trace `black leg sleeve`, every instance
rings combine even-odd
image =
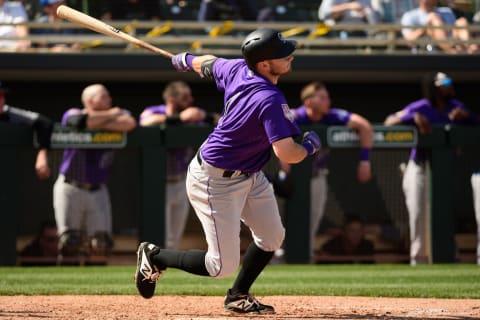
[[[247,294],[249,291],[251,286],[258,276],[269,262],[273,256],[274,252],[268,252],[264,251],[256,246],[253,241],[249,246],[246,252],[244,257],[242,266],[233,286],[231,289],[231,294],[239,294],[237,293]]]
[[[209,276],[208,272],[205,265],[205,260],[206,250],[177,250],[161,249],[159,253],[153,257],[153,261],[159,269],[165,269],[169,267],[180,269],[193,274],[205,276]]]

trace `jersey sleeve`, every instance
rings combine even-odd
[[[217,58],[213,66],[213,74],[217,87],[217,89],[223,92],[233,78],[231,75],[237,72],[241,66],[240,63],[243,60],[239,59],[231,59]]]
[[[265,99],[263,109],[261,113],[260,118],[263,123],[266,133],[270,143],[283,139],[287,137],[291,137],[299,135],[301,132],[295,121],[295,116],[293,111],[289,107],[285,99],[280,95],[276,95]]]
[[[68,118],[74,115],[80,115],[82,112],[82,110],[78,108],[72,108],[68,110],[63,114],[61,124],[66,127]]]

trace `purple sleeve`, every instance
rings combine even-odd
[[[264,127],[270,143],[280,140],[284,138],[299,135],[301,132],[294,120],[294,112],[289,107],[283,96],[279,95],[276,95],[264,100],[264,107],[261,113],[260,118],[264,125]]]
[[[75,115],[81,114],[82,113],[82,109],[76,108],[72,108],[68,110],[63,114],[61,123],[63,124],[61,125],[65,125],[67,124],[67,120],[70,116]]]
[[[156,105],[154,106],[150,106],[145,108],[142,112],[140,116],[140,120],[144,119],[147,115],[154,114],[166,114],[165,105]]]
[[[402,123],[407,124],[414,124],[413,120],[416,112],[422,112],[422,108],[428,107],[428,100],[424,99],[420,99],[422,100],[415,101],[407,105],[406,107],[399,111],[395,113],[395,117],[396,115],[400,119]]]
[[[325,120],[320,122],[323,123],[330,125],[347,125],[350,120],[352,113],[343,109],[333,108],[331,108],[325,118],[323,119]]]
[[[242,65],[241,66],[242,59],[229,59],[217,58],[213,66],[213,72],[217,87],[221,91],[225,91],[225,89],[234,78],[230,74],[236,73]]]
[[[306,112],[306,109],[304,105],[300,106],[293,110],[295,118],[296,123],[300,125],[305,124],[311,124],[312,122],[308,116]]]

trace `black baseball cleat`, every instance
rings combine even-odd
[[[156,283],[161,274],[163,270],[159,270],[152,262],[152,255],[156,254],[160,252],[160,248],[155,245],[151,243],[146,242],[142,242],[139,246],[137,252],[137,267],[136,272],[134,277],[136,284],[137,289],[141,296],[147,299],[152,297],[154,294]]]
[[[239,294],[235,295],[231,294],[231,290],[228,290],[227,294],[225,298],[224,305],[225,310],[226,310],[238,313],[248,313],[271,314],[275,314],[274,307],[260,303],[256,298],[249,294]]]

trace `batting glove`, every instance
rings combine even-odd
[[[188,65],[187,60],[187,56],[192,54],[186,52],[182,52],[184,53],[180,53],[173,56],[171,60],[173,66],[177,71],[184,72],[190,71],[193,69]]]
[[[316,132],[312,131],[307,131],[309,132],[305,132],[303,138],[302,142],[302,146],[306,149],[308,154],[312,155],[319,151],[321,147],[321,142],[319,137]]]

